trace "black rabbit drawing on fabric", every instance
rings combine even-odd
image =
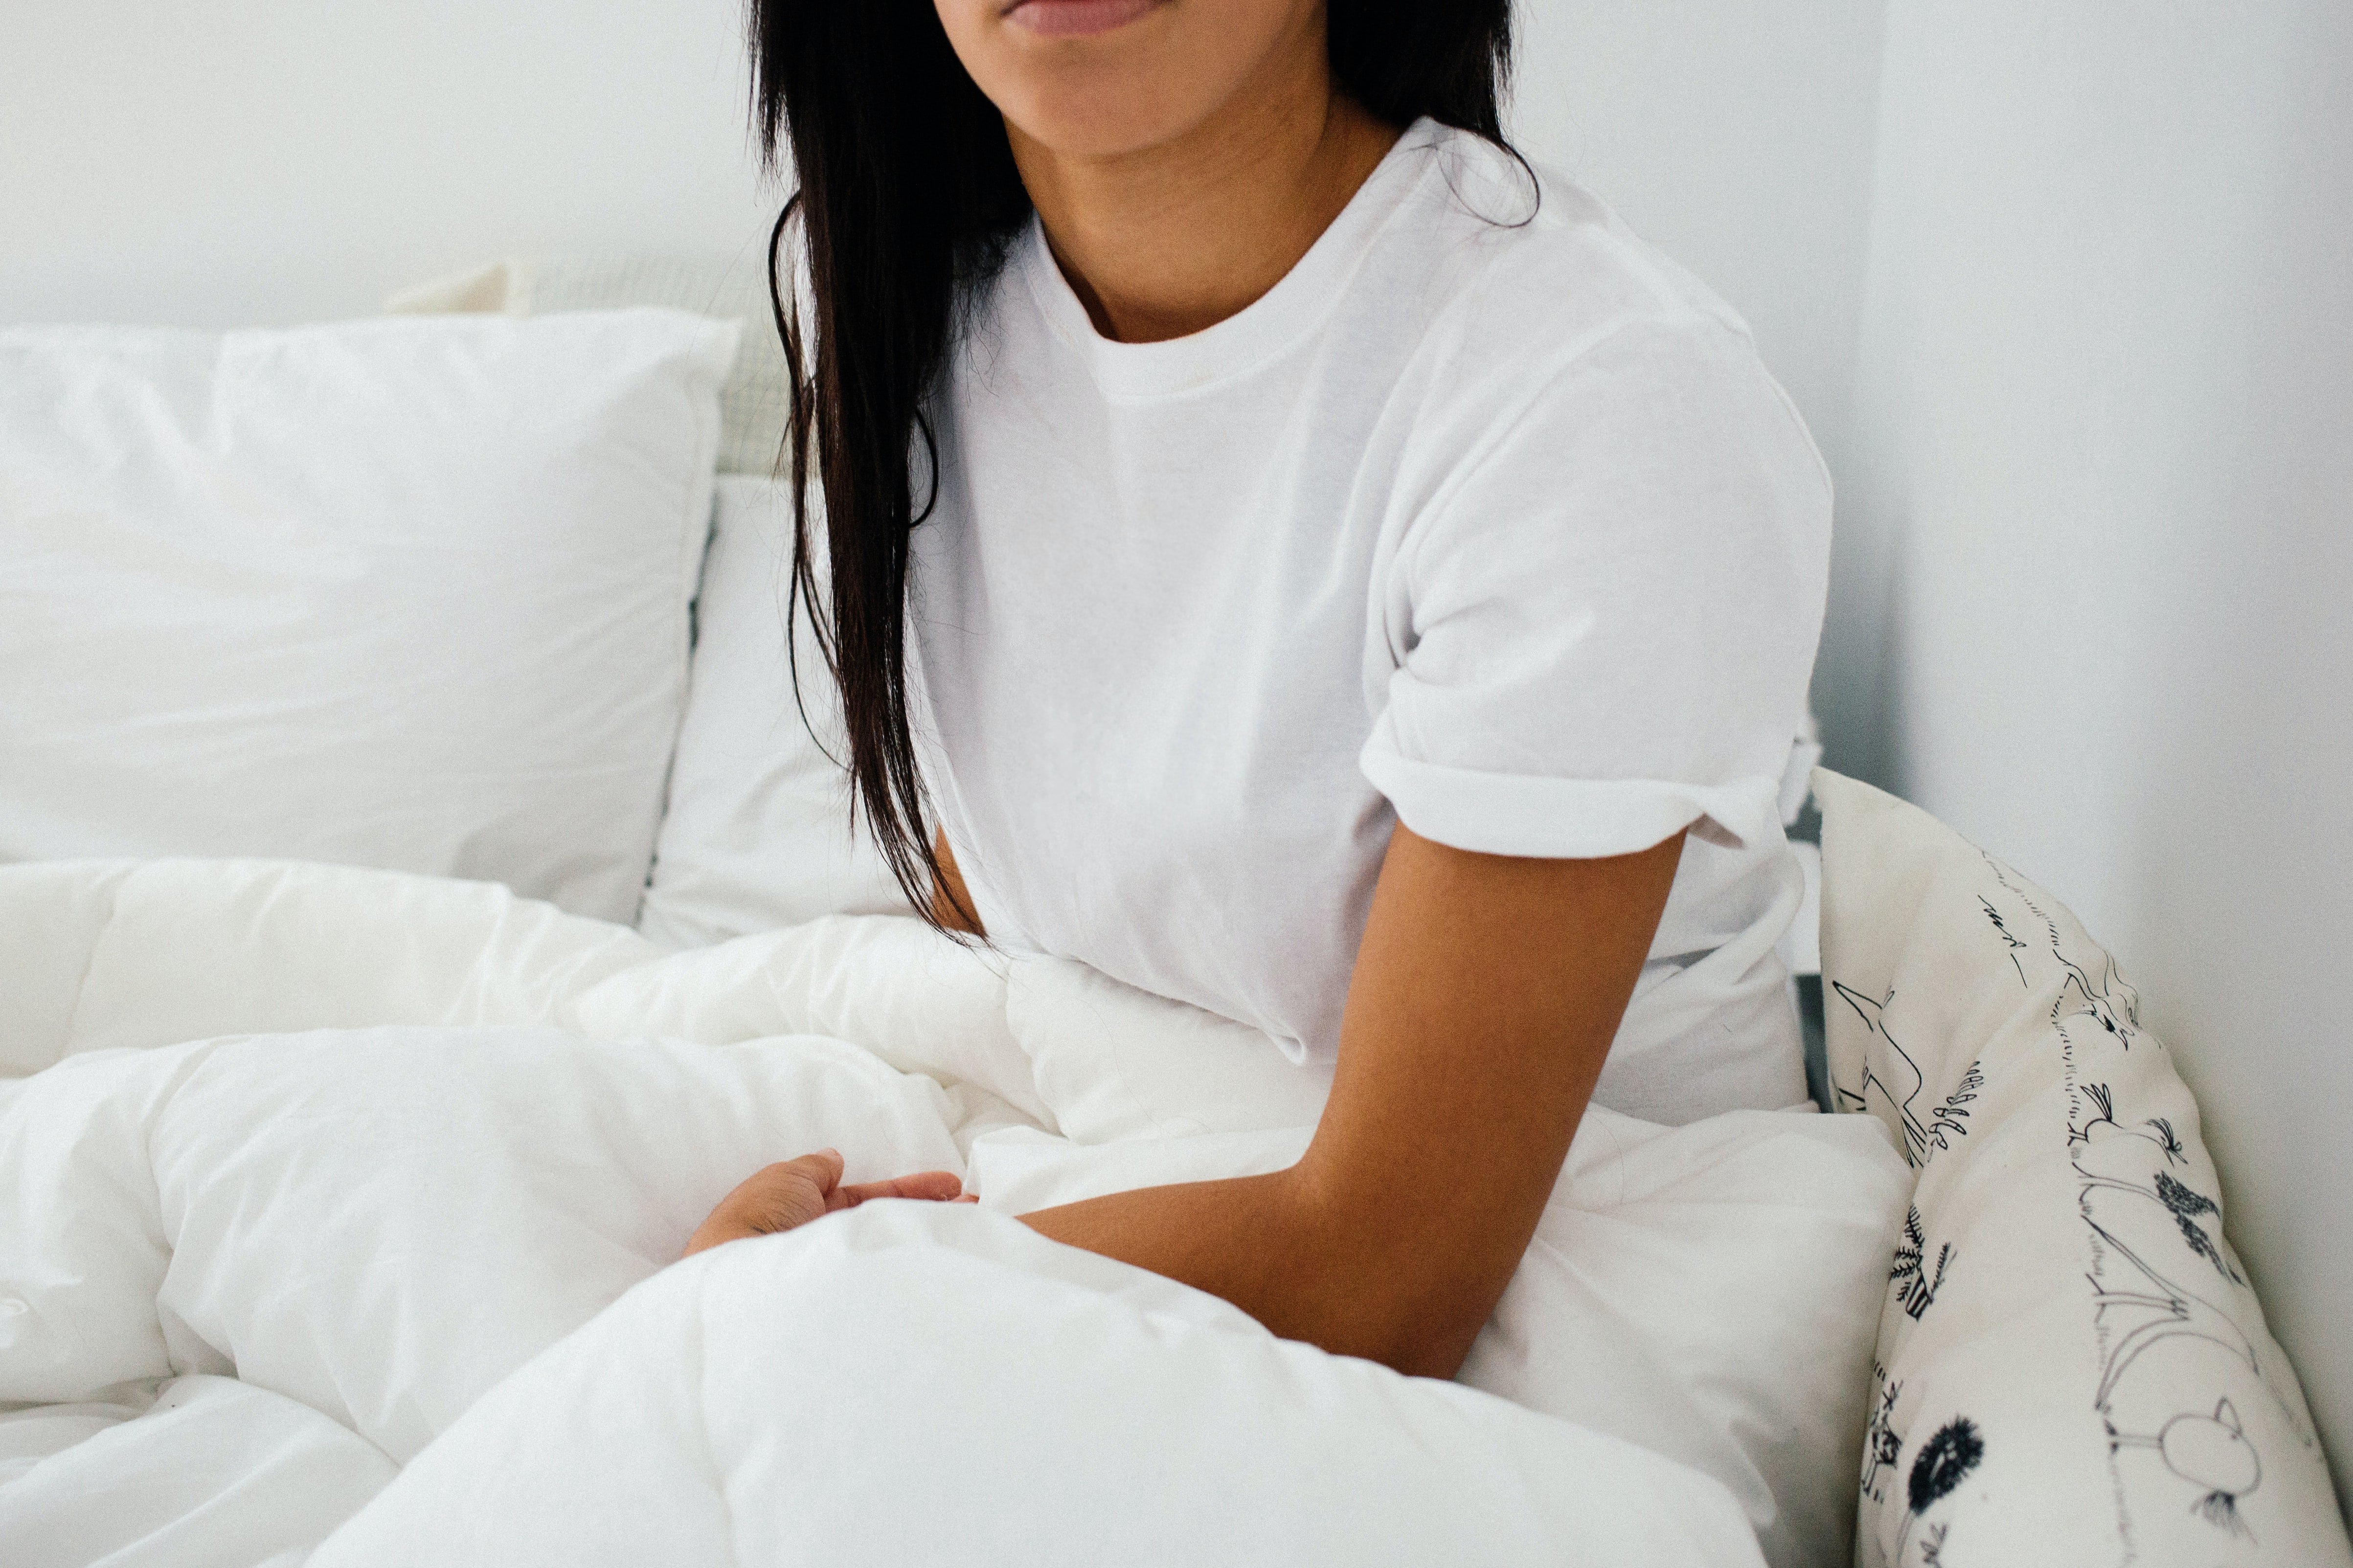
[[[2099,952],[2097,977],[2068,955],[2059,923],[1999,860],[1981,849],[1978,853],[2002,889],[2016,900],[2031,921],[2041,927],[2047,940],[2048,952],[2064,976],[2050,1014],[2055,1024],[2072,1016],[2088,1016],[2128,1051],[2139,1033],[2137,991],[2123,979],[2111,955]],[[1978,901],[2024,985],[2032,990],[2021,955],[2033,952],[2034,944],[2022,937],[1992,900],[1980,894]]]
[[[2211,1415],[2187,1414],[2173,1416],[2156,1435],[2125,1435],[2111,1423],[2107,1426],[2111,1453],[2128,1447],[2157,1450],[2173,1474],[2191,1482],[2201,1493],[2190,1510],[2212,1525],[2242,1539],[2254,1540],[2253,1531],[2240,1514],[2239,1501],[2259,1487],[2263,1470],[2259,1454],[2246,1438],[2239,1415],[2227,1396],[2218,1403]]]

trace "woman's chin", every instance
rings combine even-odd
[[[1166,90],[1166,82],[1149,72],[1124,70],[1114,66],[1097,69],[1079,68],[1039,72],[999,102],[1009,128],[1018,136],[1068,159],[1110,159],[1143,153],[1177,140],[1209,116],[1215,106],[1192,104]]]

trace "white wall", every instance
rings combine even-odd
[[[272,323],[371,312],[393,289],[503,256],[661,250],[733,253],[759,238],[774,197],[758,190],[746,148],[739,0],[405,0],[379,6],[257,0],[76,5],[0,0],[0,321],[105,319],[204,325]],[[1518,130],[1533,156],[1575,171],[1749,314],[1776,368],[1831,445],[1852,354],[1864,227],[1880,0],[1674,0],[1635,9],[1590,0],[1535,0],[1525,17]]]
[[[1527,156],[1567,172],[1609,202],[1638,231],[1695,271],[1749,320],[1763,355],[1791,394],[1835,467],[1843,447],[1867,230],[1883,0],[1657,0],[1635,6],[1609,0],[1522,0],[1518,79],[1510,129]]]
[[[2339,0],[2199,0],[2157,7],[2115,0],[1892,0],[1845,556],[1850,608],[1879,605],[1889,659],[1880,710],[1839,714],[1851,729],[1883,723],[1889,782],[2063,896],[2118,953],[2199,1094],[2224,1176],[2229,1222],[2335,1449],[2341,1496],[2353,1489],[2353,1170],[2339,1126],[2353,1100],[2353,1026],[2338,992],[2353,959],[2353,10]]]
[[[398,0],[392,4],[323,4],[317,0],[123,0],[105,5],[0,0],[0,321],[105,320],[206,326],[277,323],[374,312],[392,289],[505,256],[662,251],[757,257],[771,201],[757,190],[747,148],[738,0]]]

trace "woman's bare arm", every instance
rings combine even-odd
[[[978,936],[986,934],[944,834],[935,835],[934,850],[940,875],[932,891],[932,912],[944,929]]]
[[[1510,1280],[1546,1202],[1654,935],[1679,860],[1683,834],[1636,855],[1589,860],[1517,858],[1463,852],[1423,839],[1400,825],[1392,835],[1351,982],[1334,1087],[1310,1149],[1291,1170],[1262,1176],[1142,1189],[1030,1214],[1023,1219],[1047,1237],[1134,1264],[1226,1298],[1280,1334],[1426,1376],[1453,1374]],[[735,1189],[698,1232],[689,1250],[786,1228],[870,1196],[955,1197],[962,1189],[952,1173],[933,1173],[860,1188],[842,1187],[840,1157],[828,1152],[766,1168]],[[942,842],[938,858],[955,892],[934,895],[945,923],[976,931],[955,861]]]
[[[1349,991],[1334,1089],[1309,1151],[1293,1169],[1266,1176],[1141,1189],[1024,1215],[1040,1234],[1171,1277],[1229,1300],[1278,1333],[1421,1375],[1452,1376],[1513,1275],[1553,1187],[1656,930],[1679,860],[1683,834],[1639,854],[1589,860],[1517,858],[1460,851],[1422,838],[1399,825],[1388,849]]]

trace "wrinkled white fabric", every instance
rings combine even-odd
[[[789,1236],[718,1249],[649,1281],[484,1399],[314,1558],[314,1568],[402,1568],[417,1561],[557,1568],[690,1561],[895,1565],[913,1563],[1368,1564],[1594,1563],[1703,1568],[1758,1561],[1743,1517],[1721,1490],[1654,1453],[1449,1384],[1415,1380],[1273,1338],[1222,1302],[1043,1239],[1001,1216],[894,1203]]]
[[[984,1562],[1119,1555],[1130,1522],[1168,1517],[1170,1474],[1235,1475],[1250,1454],[1298,1510],[1262,1521],[1266,1540],[1429,1541],[1427,1520],[1452,1521],[1509,1561],[1545,1543],[1582,1562],[1704,1562],[1738,1516],[1781,1568],[1842,1552],[1876,1300],[1905,1175],[1874,1120],[1759,1111],[1667,1129],[1591,1111],[1529,1256],[1462,1378],[1509,1405],[1274,1342],[1215,1300],[965,1209],[885,1231],[888,1268],[824,1252],[869,1246],[842,1220],[809,1226],[799,1244],[835,1262],[663,1271],[710,1205],[758,1164],[833,1144],[859,1180],[935,1166],[965,1174],[989,1211],[1018,1211],[1100,1190],[1271,1168],[1294,1157],[1323,1103],[1324,1075],[1289,1067],[1261,1035],[1060,962],[967,952],[906,919],[841,917],[681,954],[487,886],[282,863],[195,861],[0,868],[0,1059],[26,1077],[0,1086],[0,1403],[51,1407],[49,1438],[0,1490],[30,1527],[75,1539],[51,1466],[73,1465],[84,1490],[181,1440],[122,1392],[188,1376],[224,1378],[299,1405],[393,1463],[465,1454],[419,1474],[396,1519],[446,1518],[455,1561],[519,1562],[487,1474],[557,1515],[600,1519],[598,1496],[671,1498],[681,1562],[784,1562],[856,1532],[792,1484],[807,1411],[827,1411],[835,1464],[884,1476],[898,1444],[985,1439],[1004,1527],[872,1480],[857,1507]],[[768,1495],[800,1498],[756,1547],[735,1518],[733,1557],[701,1554],[690,1520]],[[1224,1561],[1233,1519],[1211,1507],[1168,1541],[1170,1558]],[[221,1497],[264,1495],[207,1460],[172,1493],[192,1520]],[[1507,1489],[1523,1511],[1494,1519],[1498,1455],[1548,1479]],[[1353,1456],[1378,1478],[1419,1453],[1422,1477],[1336,1490]],[[854,1397],[884,1363],[922,1396]],[[1263,1418],[1280,1436],[1208,1436]],[[634,1465],[637,1491],[595,1479]]]

